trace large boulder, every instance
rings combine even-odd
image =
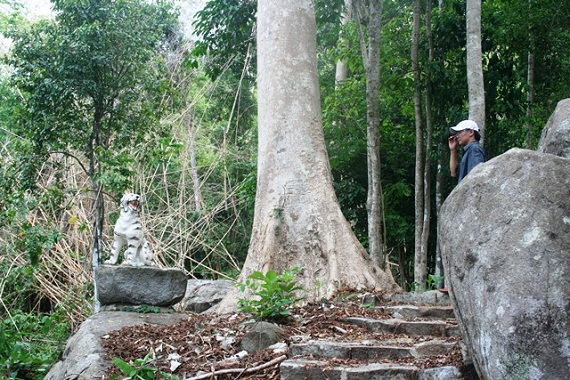
[[[543,153],[548,153],[563,157],[570,159],[570,99],[564,99],[559,102],[554,112],[549,119],[546,126],[543,131],[541,137],[537,151]]]
[[[478,165],[452,192],[441,208],[440,245],[447,282],[457,318],[481,379],[570,379],[570,160],[553,155],[518,149],[513,149],[485,163]]]
[[[95,279],[97,286],[98,301],[103,305],[121,304],[136,305],[167,306],[171,306],[182,300],[185,294],[187,283],[187,277],[183,270],[172,268],[119,266],[101,265],[95,269]]]
[[[89,380],[106,379],[105,374],[111,364],[105,355],[105,351],[101,343],[101,339],[110,332],[128,326],[134,326],[146,324],[155,325],[171,325],[187,320],[188,316],[184,314],[170,314],[165,313],[145,314],[122,312],[102,312],[92,316],[82,323],[80,328],[68,341],[61,360],[53,366],[44,379],[45,380]]]

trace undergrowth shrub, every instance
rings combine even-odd
[[[275,271],[269,271],[265,274],[257,271],[248,276],[245,283],[239,285],[241,291],[250,293],[254,297],[248,298],[240,298],[238,301],[238,308],[242,311],[251,314],[256,320],[265,320],[277,322],[282,322],[291,314],[292,308],[296,303],[301,301],[306,298],[296,296],[296,292],[304,290],[301,286],[298,285],[294,278],[302,270],[298,266],[292,269],[286,270],[281,274],[277,274]]]
[[[10,314],[0,321],[0,379],[12,379],[39,380],[43,379],[49,370],[57,361],[69,336],[69,324],[58,312],[47,315],[40,315],[18,311]]]
[[[117,367],[127,377],[122,377],[118,374],[111,376],[110,380],[122,379],[123,380],[147,380],[162,379],[179,380],[179,377],[167,373],[152,365],[156,359],[152,359],[150,353],[143,358],[136,359],[132,362],[128,363],[118,358],[113,358],[112,361]]]

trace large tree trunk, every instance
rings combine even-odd
[[[368,289],[398,289],[393,278],[374,264],[354,234],[342,213],[335,194],[323,134],[316,60],[316,27],[312,0],[258,0],[258,118],[259,122],[258,177],[254,219],[249,251],[239,280],[243,280],[254,271],[274,270],[278,272],[297,266],[304,268],[297,282],[306,289],[308,301],[331,296],[340,288]],[[238,296],[234,290],[218,306],[218,311],[225,311],[235,306]]]
[[[484,83],[482,65],[481,30],[481,0],[467,0],[466,18],[467,40],[466,48],[467,52],[467,74],[469,102],[469,118],[475,121],[480,128],[481,138],[481,143],[483,146],[485,133],[485,108]]]

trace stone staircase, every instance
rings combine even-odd
[[[389,338],[381,340],[367,341],[341,342],[318,340],[290,345],[289,358],[280,365],[281,380],[378,380],[382,379],[407,380],[440,380],[479,379],[471,365],[438,365],[438,357],[452,354],[452,350],[464,352],[461,348],[461,336],[451,304],[436,304],[419,306],[411,304],[404,304],[393,306],[379,306],[393,318],[378,320],[369,318],[351,317],[344,319],[348,323],[364,327],[372,332],[377,332]]]

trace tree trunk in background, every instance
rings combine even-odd
[[[412,70],[414,81],[414,106],[416,141],[415,172],[415,251],[414,280],[415,290],[420,292],[425,290],[425,286],[427,274],[427,253],[422,246],[422,237],[424,218],[424,190],[423,143],[424,145],[421,105],[421,86],[419,62],[418,56],[419,46],[420,10],[420,0],[413,0],[413,23],[411,52]]]
[[[428,63],[425,72],[426,93],[425,98],[426,135],[425,154],[424,179],[424,198],[423,225],[421,246],[423,253],[427,260],[431,223],[431,207],[432,203],[431,199],[432,179],[431,175],[432,163],[431,156],[433,144],[433,135],[432,98],[432,93],[431,70],[434,59],[434,47],[431,23],[431,17],[432,7],[431,0],[426,0],[426,37],[428,45]],[[436,264],[438,259],[436,256]]]
[[[480,126],[481,144],[484,145],[485,129],[485,103],[484,82],[482,66],[481,29],[481,0],[466,0],[466,19],[467,41],[466,45],[467,55],[467,74],[469,102],[469,118],[475,121]]]
[[[448,165],[448,156],[449,152],[446,137],[437,144],[438,153],[437,156],[438,157],[435,188],[435,203],[436,237],[439,241],[439,217],[440,211],[443,201],[443,189],[445,188],[446,172],[442,169]],[[443,280],[438,284],[438,288],[445,287],[445,275],[444,273],[440,247],[438,241],[435,248],[435,262],[434,275]],[[432,49],[433,39],[429,38],[430,48],[430,60],[432,59],[433,53]],[[441,15],[442,5],[442,0],[439,0],[439,12]],[[431,6],[431,0],[428,1]],[[431,29],[431,21],[430,23],[430,31]]]
[[[384,254],[384,240],[382,234],[382,229],[384,211],[383,206],[381,180],[380,139],[379,93],[380,87],[380,49],[382,1],[378,0],[366,1],[359,0],[354,3],[354,11],[359,29],[359,36],[366,75],[367,127],[367,158],[368,180],[367,208],[368,226],[369,252],[374,262],[387,271],[387,258]],[[368,20],[367,39],[361,28],[364,19]]]
[[[316,24],[312,0],[259,0],[257,33],[258,49],[258,132],[259,136],[256,201],[252,233],[248,255],[238,281],[243,282],[251,272],[272,270],[279,272],[297,266],[303,267],[298,283],[305,288],[308,301],[333,296],[337,290],[344,288],[367,289],[398,289],[393,277],[373,263],[343,215],[336,197],[323,134],[316,57]],[[217,309],[222,312],[234,308],[240,295],[236,289],[227,295]]]
[[[104,211],[103,186],[92,179],[93,190],[95,193],[95,197],[93,211],[95,216],[93,248],[92,253],[92,270],[94,275],[96,269],[99,265],[99,261],[102,259],[103,255],[102,245],[103,237]],[[98,285],[96,281],[93,281],[94,287],[93,310],[94,314],[100,312],[100,302],[98,299]]]
[[[533,149],[533,124],[532,120],[533,116],[532,108],[534,101],[534,77],[535,57],[533,52],[529,50],[528,55],[527,84],[528,89],[527,96],[527,106],[526,111],[527,121],[526,126],[527,130],[526,149]]]
[[[88,147],[89,167],[89,174],[93,195],[93,200],[91,212],[93,219],[93,236],[92,259],[92,266],[93,276],[103,256],[103,240],[104,210],[103,186],[96,178],[100,171],[100,164],[96,155],[97,148],[107,148],[103,144],[103,139],[101,135],[101,122],[102,114],[101,107],[95,105],[95,118]],[[93,308],[95,313],[99,312],[100,308],[100,303],[98,299],[98,285],[96,281],[93,281],[94,287],[94,293]]]
[[[442,169],[448,164],[448,157],[449,151],[447,147],[447,139],[438,143],[438,159],[435,189],[435,210],[437,223],[436,230],[436,235],[438,242],[436,245],[435,260],[435,266],[434,275],[443,279],[438,286],[441,287],[445,287],[445,276],[443,268],[443,263],[441,255],[441,251],[439,246],[439,219],[440,211],[443,201],[443,190],[445,187],[446,172]]]
[[[338,60],[336,64],[335,77],[335,86],[337,87],[347,79],[348,73],[348,66],[346,60]],[[342,22],[342,26],[345,26],[351,19],[352,0],[344,0],[344,12]],[[339,39],[340,44],[345,43],[345,39],[340,34]]]
[[[188,136],[188,143],[187,147],[190,165],[190,169],[194,198],[195,211],[201,211],[205,203],[201,191],[201,184],[196,159],[196,153],[194,133],[195,128],[191,117],[192,108],[190,103],[187,99],[186,104],[186,110],[184,118],[184,122]]]
[[[532,122],[533,114],[532,109],[534,102],[534,87],[535,55],[534,53],[535,49],[534,34],[532,33],[533,27],[532,14],[533,16],[532,4],[532,0],[529,0],[528,4],[529,36],[529,49],[527,59],[527,106],[526,111],[527,121],[526,126],[527,130],[526,149],[533,149],[533,120]]]

